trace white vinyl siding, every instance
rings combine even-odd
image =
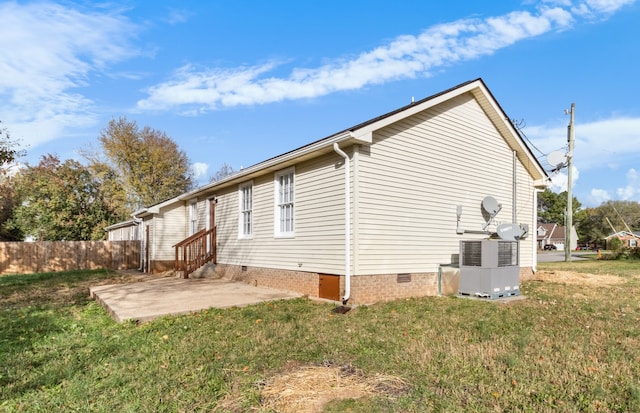
[[[239,238],[251,238],[253,231],[253,181],[239,186],[239,207],[238,230]]]
[[[109,241],[119,241],[134,240],[138,240],[138,226],[134,223],[128,224],[130,225],[122,226],[117,228],[109,229],[107,237]]]
[[[190,202],[189,207],[189,224],[188,235],[192,235],[198,231],[198,205],[197,200],[194,200]]]
[[[355,248],[358,252],[356,274],[382,274],[404,272],[437,272],[439,264],[452,263],[458,253],[460,240],[482,238],[482,235],[456,234],[456,207],[462,205],[461,227],[468,230],[481,230],[484,223],[480,203],[485,196],[492,195],[504,207],[496,217],[497,223],[510,223],[512,219],[512,151],[471,95],[465,94],[398,122],[374,133],[374,142],[358,159],[357,244]],[[532,205],[532,179],[519,162],[517,168],[517,192],[518,222],[533,226]],[[536,239],[533,233],[521,246],[521,266],[531,265],[529,242]]]
[[[276,202],[275,209],[275,236],[294,236],[294,178],[295,172],[293,168],[288,169],[275,174],[275,198]]]
[[[333,153],[295,165],[295,237],[274,237],[274,204],[275,182],[273,173],[267,173],[253,179],[253,234],[250,240],[238,240],[238,220],[239,208],[237,186],[217,191],[218,205],[216,209],[216,220],[218,239],[218,263],[313,272],[319,272],[344,275],[344,171],[341,166],[341,158]]]
[[[159,214],[155,215],[152,220],[151,235],[152,242],[150,252],[150,260],[175,260],[175,251],[173,246],[187,237],[187,222],[185,211],[185,204],[181,202],[180,203],[172,204],[161,209]]]

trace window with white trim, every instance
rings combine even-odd
[[[251,182],[239,185],[239,238],[251,238],[253,229],[253,218],[252,213],[253,199],[253,183]]]
[[[197,200],[195,200],[190,203],[189,216],[189,235],[194,235],[197,231],[198,217],[197,204]]]
[[[275,232],[276,236],[294,236],[294,169],[291,168],[286,170],[276,173],[275,178]]]

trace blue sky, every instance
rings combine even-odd
[[[566,150],[566,129],[570,118],[563,113],[575,102],[574,194],[584,206],[595,206],[610,199],[640,201],[640,107],[638,73],[640,58],[640,4],[634,0],[563,0],[470,2],[466,0],[430,1],[223,1],[116,1],[101,3],[90,1],[0,2],[0,116],[3,126],[29,146],[26,161],[34,165],[43,154],[54,153],[63,159],[79,158],[78,149],[97,147],[97,138],[110,119],[122,116],[167,133],[189,156],[202,184],[225,163],[237,169],[265,160],[397,108],[469,80],[482,77],[508,115],[522,123],[524,131],[544,166],[548,152]],[[566,170],[553,174],[553,190],[566,189]]]

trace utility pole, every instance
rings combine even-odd
[[[568,166],[567,174],[568,178],[567,187],[567,209],[565,231],[565,262],[571,262],[571,234],[573,225],[572,200],[572,162],[574,146],[574,120],[575,104],[571,103],[570,120],[568,128],[568,143],[569,145],[567,157],[567,168]]]

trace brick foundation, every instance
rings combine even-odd
[[[156,274],[168,271],[174,271],[175,261],[173,260],[163,260],[165,261],[157,260],[150,260],[149,263],[149,272],[152,274]]]
[[[217,264],[215,270],[217,276],[234,281],[240,281],[252,285],[272,288],[293,291],[313,297],[317,297],[319,288],[319,275],[315,273],[256,267],[251,267],[223,264]]]
[[[433,296],[437,295],[437,273],[412,273],[408,274],[368,275],[357,276],[351,277],[351,296],[350,303],[357,304],[370,304],[378,302],[395,300],[413,297]]]
[[[358,305],[395,300],[413,297],[436,296],[438,292],[438,273],[411,273],[409,274],[362,275],[351,277],[351,295],[349,303]],[[252,285],[293,291],[313,297],[318,297],[319,291],[319,273],[255,267],[248,267],[224,264],[217,264],[215,268],[216,276],[235,281],[240,281]],[[533,278],[534,273],[530,267],[520,268],[520,281],[525,281]],[[344,292],[344,276],[340,276],[341,296]]]

